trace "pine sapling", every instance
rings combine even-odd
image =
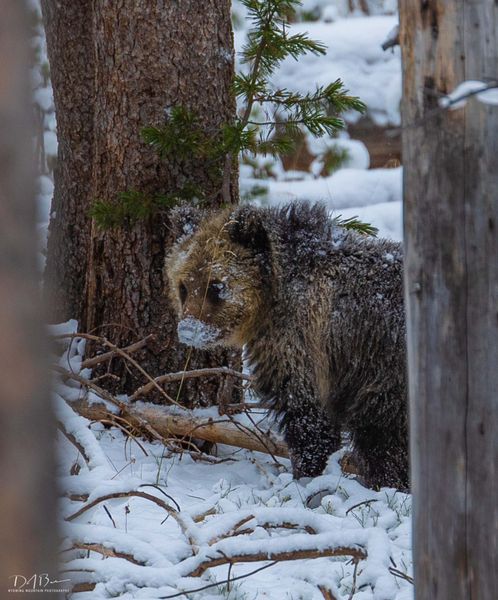
[[[296,60],[308,53],[324,56],[327,47],[322,43],[311,39],[304,33],[291,33],[290,22],[301,0],[240,0],[247,10],[252,25],[241,53],[242,70],[234,76],[233,92],[238,101],[240,108],[234,120],[214,132],[205,130],[199,117],[181,106],[173,107],[161,126],[147,126],[142,131],[143,140],[157,151],[159,158],[184,163],[194,158],[203,162],[212,181],[219,183],[216,194],[226,206],[231,203],[230,191],[233,162],[241,155],[282,155],[292,150],[298,138],[307,132],[316,137],[333,134],[345,124],[339,115],[350,110],[364,112],[365,106],[357,97],[349,95],[340,79],[325,86],[317,86],[315,90],[305,93],[275,87],[271,81],[281,62],[290,57]],[[183,200],[209,203],[215,198],[206,198],[192,180],[176,193],[149,197],[134,191],[119,194],[116,202],[98,201],[93,204],[92,215],[101,227],[114,227],[146,217],[158,211],[166,209]],[[375,229],[354,219],[344,221],[345,226],[371,235]]]

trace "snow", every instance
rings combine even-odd
[[[276,205],[293,200],[308,200],[322,202],[328,207],[334,217],[340,214],[343,218],[358,217],[364,222],[370,223],[379,229],[379,236],[400,241],[402,240],[402,168],[365,170],[344,168],[330,176],[314,179],[310,176],[296,180],[258,180],[245,176],[241,180],[241,191],[247,193],[255,186],[260,188],[260,193],[254,202],[260,205]]]
[[[208,324],[193,317],[189,316],[178,323],[178,337],[180,342],[197,348],[203,348],[219,339],[221,335],[220,330]]]
[[[53,109],[53,102],[52,87],[44,87],[36,90],[34,94],[34,100],[39,106],[42,110],[47,111]]]
[[[351,169],[342,169],[328,177],[324,177],[309,181],[294,181],[290,186],[287,182],[273,181],[268,181],[268,196],[274,202],[285,202],[291,200],[308,199],[312,201],[325,202],[331,209],[348,208],[358,206],[368,206],[385,202],[391,202],[400,201],[402,196],[402,172],[400,167],[395,169],[377,169],[373,170]]]
[[[320,40],[328,46],[327,55],[322,57],[308,55],[299,59],[300,76],[296,78],[296,61],[290,57],[283,63],[275,78],[275,85],[303,92],[315,89],[316,85],[326,85],[340,77],[350,93],[359,97],[367,104],[368,115],[379,125],[400,124],[399,107],[401,96],[401,70],[399,54],[399,48],[386,52],[381,47],[387,35],[397,23],[397,16],[376,16],[352,19],[339,19],[332,23],[317,22],[296,24],[291,27],[290,33],[307,32],[312,39]],[[357,113],[346,114],[346,120],[353,122],[361,116]]]
[[[467,103],[470,98],[475,98],[482,103],[492,105],[498,105],[498,81],[488,82],[469,80],[461,83],[449,94],[438,101],[441,108],[449,108],[452,110],[463,108]]]
[[[44,131],[44,144],[46,153],[51,156],[56,156],[58,147],[57,138],[56,134],[52,131]]]

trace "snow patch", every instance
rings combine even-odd
[[[178,328],[177,328],[179,340],[181,343],[198,348],[203,348],[219,340],[221,336],[221,331],[217,328],[193,317],[189,316],[178,323]]]
[[[452,110],[463,108],[466,104],[468,100],[474,97],[481,102],[490,105],[498,105],[498,82],[487,83],[482,81],[473,80],[469,80],[461,83],[449,94],[439,100],[439,106],[443,108],[449,108]]]

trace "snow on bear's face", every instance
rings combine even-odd
[[[206,348],[217,345],[241,347],[251,336],[261,303],[261,278],[259,270],[255,265],[250,251],[233,242],[227,234],[224,219],[216,218],[201,225],[199,230],[190,237],[178,243],[167,260],[167,271],[170,287],[170,294],[178,314],[178,337],[180,342],[198,348]]]

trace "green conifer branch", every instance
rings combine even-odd
[[[202,160],[210,172],[210,176],[223,179],[220,191],[225,205],[231,202],[231,176],[233,160],[241,153],[280,155],[289,153],[305,129],[314,136],[331,135],[345,125],[338,115],[349,110],[364,112],[366,106],[356,97],[349,95],[340,79],[305,94],[285,89],[273,89],[270,80],[278,66],[289,56],[297,60],[304,54],[324,55],[327,47],[320,42],[309,39],[306,33],[290,34],[289,19],[301,2],[297,0],[240,0],[247,9],[252,25],[242,52],[242,63],[248,65],[248,72],[236,74],[233,83],[233,94],[244,102],[241,114],[231,123],[224,124],[217,132],[206,131],[199,117],[181,106],[172,107],[163,125],[145,127],[141,133],[143,140],[157,151],[158,156],[181,164],[195,158]],[[116,227],[139,220],[175,204],[181,199],[203,198],[193,184],[188,184],[174,195],[148,195],[135,191],[121,193],[112,201],[98,201],[94,203],[91,214],[102,227]],[[356,220],[345,220],[345,227],[361,228],[363,224]],[[267,118],[258,120],[255,109],[259,104]]]
[[[355,231],[360,234],[375,237],[377,237],[378,233],[378,228],[368,223],[363,222],[356,216],[344,219],[343,220],[340,215],[335,219],[337,225],[346,229]]]

